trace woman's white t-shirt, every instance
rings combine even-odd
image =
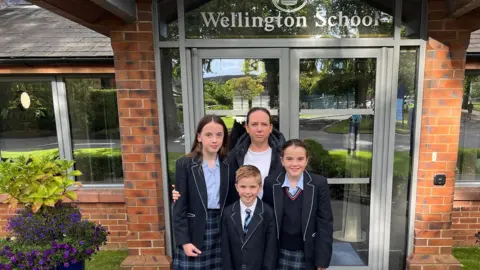
[[[262,178],[262,189],[257,196],[261,199],[263,196],[263,186],[265,177],[268,176],[271,162],[272,149],[269,147],[266,151],[262,152],[254,152],[249,149],[244,159],[244,164],[242,165],[252,165],[257,167],[260,171]]]

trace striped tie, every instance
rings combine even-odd
[[[251,210],[249,209],[247,209],[245,210],[247,215],[246,214],[244,225],[244,234],[246,234],[248,230],[248,226],[251,220]]]

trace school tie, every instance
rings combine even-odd
[[[247,209],[245,210],[247,215],[246,214],[244,225],[244,234],[246,234],[248,230],[248,226],[251,220],[251,210],[249,209]]]

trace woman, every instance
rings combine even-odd
[[[227,128],[220,117],[213,115],[207,115],[200,120],[197,129],[196,138],[190,153],[177,160],[175,179],[178,190],[183,196],[179,198],[173,207],[173,226],[176,244],[173,269],[202,269],[209,270],[216,269],[220,270],[222,265],[221,256],[221,217],[225,206],[233,202],[229,195],[229,190],[235,181],[230,176],[229,166],[226,160],[228,148],[227,141]]]

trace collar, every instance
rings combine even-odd
[[[302,173],[299,180],[296,186],[302,190],[304,190],[304,174]],[[287,188],[292,189],[292,187],[288,178],[288,174],[286,172],[285,175],[285,179],[282,185],[282,187],[289,187]]]
[[[202,168],[205,169],[209,169],[208,163],[204,160],[202,162]],[[217,154],[216,162],[215,163],[215,167],[219,167],[220,166],[220,162]]]
[[[255,209],[258,201],[258,198],[256,198],[252,206],[249,207],[245,206],[241,200],[241,199],[239,200],[240,204],[240,209],[241,213],[245,213],[245,211],[247,208],[251,210],[253,215],[254,211],[255,213]]]

